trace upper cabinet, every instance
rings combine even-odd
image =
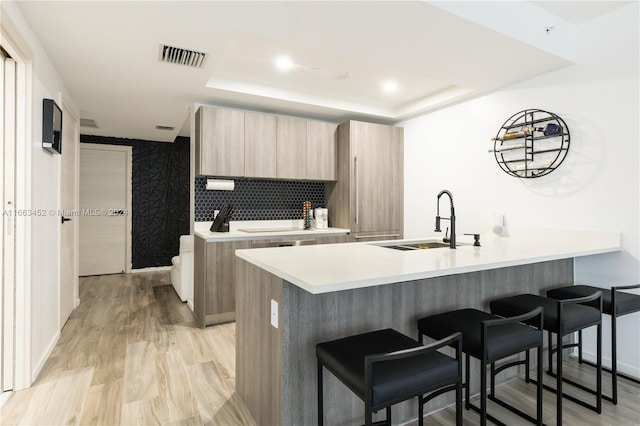
[[[277,178],[276,148],[276,117],[271,115],[257,113],[245,112],[244,145],[244,176],[254,178]]]
[[[306,132],[306,166],[307,178],[311,180],[334,181],[337,179],[337,125],[335,124],[316,121],[307,121]]]
[[[224,176],[239,177],[244,176],[245,170],[244,158],[245,154],[244,139],[244,112],[230,109],[202,107],[196,113],[196,139],[195,166],[197,175]]]
[[[302,119],[285,117],[277,117],[277,177],[283,179],[307,179],[306,173],[307,149],[307,121]]]
[[[337,179],[336,124],[222,108],[201,106],[196,113],[195,150],[196,175],[227,177],[242,177],[271,179],[332,181]]]
[[[327,185],[327,205],[332,214],[331,226],[342,227],[351,229],[351,236],[356,241],[363,241],[402,238],[403,226],[403,128],[355,121],[350,121],[340,125],[338,129],[338,173],[337,182]]]

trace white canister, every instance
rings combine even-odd
[[[328,209],[320,208],[316,208],[314,212],[315,222],[315,227],[318,229],[323,229],[328,227]]]

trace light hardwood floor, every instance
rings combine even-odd
[[[235,393],[235,327],[233,322],[203,330],[196,328],[192,314],[186,304],[180,302],[170,283],[168,271],[151,273],[87,277],[80,280],[80,303],[62,330],[60,339],[33,386],[12,396],[2,409],[0,424],[45,425],[82,424],[101,425],[202,424],[225,425],[254,425],[242,402]]]
[[[235,327],[233,323],[210,327],[204,330],[196,328],[191,312],[185,304],[181,303],[170,285],[167,271],[141,274],[113,275],[83,278],[80,282],[81,304],[72,314],[62,331],[60,339],[33,386],[12,396],[1,410],[0,424],[43,425],[85,424],[90,425],[254,425],[253,421],[235,391]],[[617,406],[603,401],[603,413],[598,415],[568,401],[564,403],[564,417],[566,425],[640,425],[640,387],[620,380],[620,400]],[[523,409],[533,412],[535,390],[520,379],[498,387],[498,394]],[[594,377],[592,368],[568,361],[567,374],[591,383]],[[454,425],[454,411],[449,407],[428,417],[426,424]],[[555,396],[545,390],[544,410],[545,424],[555,424]],[[510,425],[526,424],[523,420],[490,402],[490,411]],[[476,425],[480,419],[475,413],[464,411],[464,425]],[[610,392],[609,376],[605,375],[603,385],[605,392]]]

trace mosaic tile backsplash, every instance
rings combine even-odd
[[[235,180],[235,191],[222,191],[206,190],[206,177],[195,177],[195,221],[212,221],[214,210],[219,210],[224,203],[231,203],[234,207],[232,220],[274,220],[301,219],[302,201],[309,200],[312,204],[312,208],[325,207],[324,201],[325,182],[287,181],[253,180]]]

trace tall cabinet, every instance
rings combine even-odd
[[[332,219],[331,226],[350,228],[353,241],[367,241],[403,238],[403,128],[355,121],[349,121],[338,126],[338,181],[326,184],[326,200]]]

